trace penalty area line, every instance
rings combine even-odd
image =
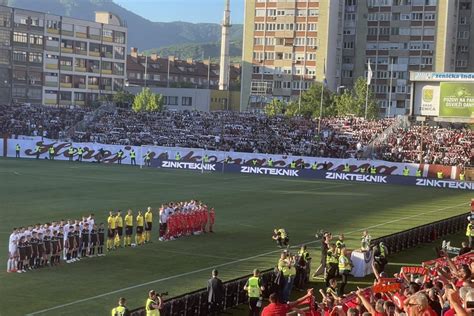
[[[257,255],[235,260],[228,262],[187,272],[163,278],[139,284],[109,292],[63,304],[27,314],[27,315],[36,315],[77,304],[93,300],[115,294],[141,287],[157,283],[175,279],[198,273],[209,271],[215,268],[219,268],[247,261],[277,253],[282,251],[282,249],[278,249]],[[358,229],[346,233],[344,234],[349,235],[369,229],[378,227],[397,222],[428,214],[445,210],[458,207],[463,205],[467,205],[467,203],[460,203],[460,204],[415,214],[378,224]],[[298,245],[306,245],[313,244],[320,241],[319,238],[318,240],[314,240],[304,243]]]

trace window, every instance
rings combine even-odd
[[[26,88],[24,87],[14,87],[12,90],[12,95],[15,99],[15,97],[19,98],[27,96],[26,95]]]
[[[192,97],[182,97],[182,106],[192,106]]]
[[[468,63],[467,64],[467,60],[457,60],[456,63],[456,67],[460,67],[462,68],[467,67]]]
[[[469,37],[469,31],[459,31],[458,34],[458,39],[468,39]]]
[[[125,57],[125,48],[123,47],[118,46],[114,46],[114,57],[115,59],[119,59],[123,60]]]
[[[124,32],[116,31],[113,32],[114,36],[114,42],[117,43],[121,44],[125,44],[125,37],[126,37]]]
[[[35,89],[29,88],[28,91],[28,96],[30,99],[34,99],[38,100],[42,98],[42,90],[40,89]]]
[[[13,41],[19,43],[27,43],[27,33],[15,32],[13,34]]]
[[[16,81],[22,81],[22,82],[26,81],[26,70],[17,69],[13,71],[13,79]]]
[[[46,22],[47,28],[52,29],[59,29],[59,27],[60,21],[52,20],[47,20],[47,24]]]
[[[27,53],[23,51],[14,51],[13,54],[13,60],[15,61],[22,62],[26,62],[27,60]]]
[[[43,37],[42,35],[38,35],[30,34],[29,37],[29,43],[33,45],[37,45],[42,46],[43,44]]]
[[[176,96],[168,96],[167,99],[167,105],[172,105],[177,106],[178,104],[178,97]]]
[[[32,63],[42,63],[43,59],[43,55],[42,53],[38,53],[30,52],[29,55],[29,62]]]

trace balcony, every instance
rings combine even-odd
[[[74,32],[72,31],[62,30],[61,33],[63,36],[68,36],[72,37],[74,36]]]
[[[45,50],[49,51],[58,52],[59,52],[59,47],[55,46],[50,46],[46,45]]]
[[[102,69],[102,74],[112,75],[112,70],[108,69]]]
[[[59,82],[55,81],[46,80],[45,82],[45,86],[49,87],[53,87],[57,88],[58,87],[58,83]]]
[[[76,83],[75,86],[75,88],[82,89],[86,89],[86,84],[84,83]]]
[[[103,52],[103,56],[104,58],[108,58],[112,59],[113,58],[113,54],[109,52],[105,52],[104,54]]]
[[[103,39],[104,42],[113,42],[113,38],[112,37],[108,37],[104,36]]]
[[[89,89],[94,90],[99,90],[99,85],[97,85],[89,84],[88,87]]]
[[[94,73],[99,74],[100,72],[101,71],[97,68],[93,68],[92,71]]]
[[[75,54],[82,55],[87,55],[87,51],[85,50],[79,49],[75,48],[77,49],[74,49]]]
[[[61,70],[68,71],[73,71],[73,67],[68,65],[61,65]]]
[[[89,37],[90,39],[99,41],[101,40],[100,35],[89,34]]]
[[[67,83],[61,82],[60,85],[61,88],[72,88],[72,83]]]
[[[72,100],[61,100],[59,101],[60,105],[72,105]]]
[[[57,100],[55,97],[54,99],[50,98],[45,98],[44,101],[45,104],[48,105],[53,105],[57,104]]]
[[[61,50],[62,53],[67,53],[71,54],[73,53],[73,49],[72,48],[62,47]]]
[[[82,67],[76,66],[75,69],[76,72],[86,72],[86,70],[87,72],[86,67]]]
[[[101,90],[112,91],[112,86],[110,85],[102,85],[101,88]]]
[[[58,65],[57,63],[55,64],[50,64],[46,63],[45,65],[46,69],[58,70],[56,69],[58,69]]]
[[[51,28],[47,28],[47,32],[50,34],[59,34],[59,29]]]
[[[100,57],[100,52],[96,51],[89,51],[89,56],[98,57]]]
[[[74,101],[75,105],[84,106],[85,106],[85,101],[81,100],[76,100]]]
[[[76,37],[79,38],[87,38],[87,34],[83,32],[76,32]]]

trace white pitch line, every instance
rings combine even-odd
[[[209,271],[215,268],[218,268],[258,258],[282,251],[282,249],[278,249],[276,250],[253,256],[236,260],[212,266],[167,277],[139,284],[91,297],[82,299],[34,312],[26,315],[35,315],[51,311],[84,302],[111,295],[137,288],[161,282],[179,278],[201,272]],[[355,230],[345,233],[345,235],[350,235],[354,233],[373,228],[385,225],[428,214],[466,205],[466,203],[462,203],[457,205],[456,205],[421,213],[405,217],[375,225]],[[302,244],[306,245],[320,242],[320,240],[313,240]]]

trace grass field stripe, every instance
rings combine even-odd
[[[283,251],[281,248],[276,250],[253,256],[232,261],[225,263],[212,266],[167,277],[143,283],[120,289],[110,292],[101,294],[91,297],[82,299],[68,303],[63,304],[46,309],[27,314],[28,315],[35,315],[66,307],[88,301],[118,293],[153,284],[178,278],[202,272],[209,271],[215,268],[219,268],[241,262],[247,261],[272,254]],[[456,205],[434,210],[400,218],[379,224],[355,230],[345,233],[345,235],[350,235],[354,233],[381,226],[419,216],[441,211],[452,208],[458,207],[463,205],[467,205],[467,203],[461,203]],[[313,240],[308,242],[299,244],[302,245],[306,245],[320,242],[320,240]]]

